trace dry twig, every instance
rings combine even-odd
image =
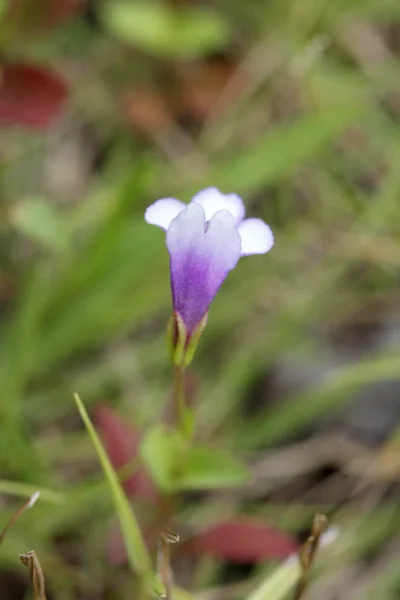
[[[28,569],[34,592],[34,600],[46,600],[45,587],[45,582],[43,572],[39,561],[34,551],[31,551],[26,554],[20,555],[20,559],[23,565],[25,565]]]
[[[314,518],[310,535],[299,551],[299,559],[301,570],[301,575],[293,596],[293,600],[302,600],[306,591],[308,580],[308,574],[314,562],[315,556],[318,549],[321,537],[326,528],[327,522],[327,517],[321,514],[316,514]]]

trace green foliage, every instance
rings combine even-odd
[[[151,580],[151,562],[137,522],[132,509],[123,491],[122,487],[88,415],[82,402],[77,394],[75,394],[75,401],[80,414],[94,447],[108,483],[120,524],[124,539],[127,553],[131,568],[141,576],[148,585]]]
[[[152,525],[155,509],[138,498],[126,499],[82,404],[78,405],[90,436],[79,425],[70,396],[77,389],[89,408],[99,401],[113,404],[142,433],[141,456],[163,494],[224,489],[224,494],[183,494],[179,528],[196,531],[226,512],[226,496],[233,510],[259,512],[276,524],[296,531],[308,527],[315,507],[302,497],[262,503],[236,492],[248,474],[241,461],[251,464],[265,450],[299,437],[306,425],[318,431],[318,421],[340,413],[360,392],[373,384],[399,379],[399,347],[349,349],[341,340],[382,323],[388,330],[398,317],[398,271],[400,263],[400,194],[397,24],[399,0],[360,0],[318,3],[295,0],[277,3],[218,0],[207,10],[188,2],[174,13],[169,2],[127,2],[107,0],[99,11],[101,27],[76,16],[45,36],[10,45],[6,21],[0,36],[5,62],[42,60],[61,72],[70,84],[69,108],[54,130],[43,133],[1,127],[0,412],[0,492],[8,497],[0,515],[4,522],[11,516],[9,496],[26,497],[40,488],[42,501],[26,514],[0,549],[0,569],[18,569],[16,555],[32,548],[40,555],[54,600],[72,600],[108,589],[118,598],[132,597],[132,577],[106,564],[105,549],[110,520],[117,512],[133,570],[148,573],[151,561],[138,527]],[[164,330],[170,311],[168,260],[162,232],[143,223],[144,208],[156,198],[168,195],[188,200],[193,192],[209,184],[243,194],[249,216],[261,216],[271,225],[277,242],[267,257],[243,258],[217,295],[191,368],[199,381],[189,413],[194,447],[160,422],[168,404],[171,384]],[[342,510],[327,503],[333,519],[344,529],[343,539],[316,571],[316,580],[334,570],[347,572],[373,550],[376,556],[399,527],[399,509],[379,493],[386,483],[380,472],[364,488],[378,489],[379,501],[369,510],[352,498]],[[155,87],[172,126],[138,133],[126,117],[137,95]],[[260,587],[255,586],[248,600],[283,600],[297,576],[297,565],[268,566]],[[398,568],[391,557],[373,578],[373,597],[388,600],[398,584]],[[295,67],[321,32],[329,38],[329,46],[300,73]],[[208,565],[201,561],[193,567],[193,579],[202,588],[221,584]],[[268,384],[283,365],[291,385],[276,399]],[[80,165],[66,201],[54,182],[68,180],[76,161]],[[94,462],[92,443],[96,448],[116,508],[110,507],[109,494]],[[60,550],[66,540],[81,561],[72,567]],[[214,71],[202,71],[217,50],[226,51]],[[97,165],[86,173],[87,154]],[[195,99],[206,113],[199,120]],[[0,19],[9,4],[0,0]],[[201,103],[213,97],[207,110]]]
[[[159,1],[139,1],[129,2],[125,0],[111,1],[105,3],[103,11],[103,20],[110,32],[123,42],[132,44],[144,51],[157,55],[184,58],[194,58],[210,51],[217,50],[223,47],[229,42],[230,34],[230,29],[225,20],[220,17],[215,13],[200,7],[184,7],[180,10],[176,11],[166,3]]]
[[[245,482],[248,474],[246,468],[239,462],[227,454],[216,450],[204,447],[193,447],[188,453],[184,470],[179,485],[180,489],[187,490],[208,489],[238,486]]]
[[[5,16],[6,12],[8,9],[8,0],[0,0],[0,20]]]
[[[186,444],[179,432],[160,425],[155,425],[147,434],[141,445],[141,453],[146,465],[154,480],[161,489],[167,491],[171,491],[179,488],[179,482],[183,466],[182,463],[182,456],[185,452],[186,448]]]
[[[198,490],[237,486],[245,482],[247,475],[247,471],[243,465],[226,453],[205,447],[190,447],[187,440],[178,432],[161,425],[156,425],[146,435],[141,446],[141,454],[148,469],[157,485],[163,490],[169,492],[183,490]]]
[[[360,111],[360,107],[348,107],[326,111],[303,117],[288,125],[282,126],[276,131],[270,131],[242,155],[232,157],[216,170],[213,178],[221,188],[231,187],[241,193],[252,193],[264,185],[275,181],[285,175],[296,165],[312,156],[347,125],[353,121],[356,115]]]
[[[41,500],[47,502],[57,505],[63,505],[67,498],[62,493],[52,490],[44,488],[40,489],[36,486],[17,482],[4,480],[0,480],[0,493],[5,495],[20,496],[27,499],[31,497],[35,492],[39,491]]]
[[[294,432],[298,428],[309,423],[320,415],[325,413],[328,409],[337,410],[346,402],[350,394],[377,380],[393,380],[399,371],[400,365],[400,358],[396,355],[381,358],[377,357],[373,361],[368,360],[340,369],[331,377],[326,379],[321,386],[297,396],[284,408],[276,410],[269,410],[250,421],[247,428],[240,432],[239,443],[244,446],[248,445],[252,447],[267,441],[271,443],[277,442]]]
[[[294,560],[289,564],[285,564],[278,568],[268,577],[262,582],[260,586],[253,591],[247,598],[247,600],[267,600],[271,599],[276,600],[284,600],[290,592],[293,589],[300,574],[299,564]]]
[[[30,198],[14,208],[11,217],[11,223],[15,226],[17,230],[45,248],[53,254],[57,254],[61,256],[66,255],[69,249],[70,242],[66,225],[62,217],[52,205],[40,198]]]

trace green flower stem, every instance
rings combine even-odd
[[[173,369],[174,379],[174,392],[175,410],[177,427],[186,439],[188,437],[188,433],[186,409],[185,373],[185,367],[180,365],[174,365]]]

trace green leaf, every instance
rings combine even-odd
[[[193,58],[206,52],[225,46],[231,35],[230,29],[223,19],[213,12],[200,7],[182,7],[178,10],[163,2],[152,2],[148,0],[139,2],[129,2],[125,0],[109,0],[104,6],[103,19],[106,26],[117,38],[126,43],[133,43],[143,50],[152,53],[177,57]]]
[[[15,228],[53,253],[64,254],[69,250],[69,241],[68,234],[61,216],[57,211],[53,205],[39,198],[30,198],[16,206],[11,215],[11,221]]]
[[[341,0],[327,5],[327,9],[324,13],[324,21],[330,24],[335,23],[335,19],[345,19],[350,22],[353,19],[373,19],[376,24],[391,20],[396,19],[400,14],[400,5],[398,0],[381,0],[379,3],[374,0],[352,0],[350,3],[349,0]]]
[[[283,600],[295,585],[301,574],[299,562],[296,559],[279,567],[267,578],[262,582],[260,586],[253,591],[247,598],[247,600]]]
[[[293,123],[282,126],[266,136],[236,157],[224,160],[223,166],[216,169],[211,179],[220,189],[234,189],[239,193],[249,193],[258,191],[262,186],[275,180],[284,175],[299,163],[309,158],[330,141],[347,125],[352,122],[360,111],[360,106],[353,105],[330,110],[322,113],[306,116]]]
[[[216,450],[204,447],[196,447],[189,450],[185,465],[185,471],[179,483],[180,489],[199,489],[225,487],[241,485],[246,479],[248,475],[247,471],[244,465],[229,455]]]
[[[173,592],[173,598],[176,600],[196,600],[196,596],[195,596],[188,591],[184,589],[177,586],[175,586]]]
[[[162,425],[157,425],[151,429],[144,439],[141,446],[141,454],[151,475],[158,486],[165,491],[171,491],[177,488],[182,471],[183,458],[186,454],[185,442],[179,433]]]
[[[8,0],[0,0],[0,21],[6,14],[7,8],[8,10]]]
[[[150,558],[141,534],[139,526],[134,515],[131,507],[125,495],[119,480],[111,464],[91,421],[81,400],[76,393],[74,398],[81,416],[92,442],[106,477],[113,499],[115,508],[119,519],[130,567],[139,574],[141,575],[146,583],[153,585],[153,577]]]
[[[9,495],[18,496],[25,498],[31,497],[35,492],[39,491],[41,501],[59,505],[63,504],[66,500],[66,496],[62,493],[38,486],[16,482],[17,481],[0,480],[0,493]]]
[[[389,380],[397,376],[400,369],[400,360],[398,355],[392,356],[376,357],[352,365],[343,367],[328,378],[320,385],[287,399],[283,406],[279,406],[262,411],[239,432],[238,441],[238,448],[253,448],[260,444],[272,444],[280,441],[302,426],[317,418],[328,410],[336,410],[353,398],[355,392],[365,386],[377,381]]]

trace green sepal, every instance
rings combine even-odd
[[[183,358],[183,366],[186,367],[191,363],[193,359],[199,343],[201,336],[205,328],[207,323],[208,314],[207,312],[193,331],[187,343]]]
[[[174,312],[168,321],[167,328],[167,339],[172,363],[177,366],[182,366],[183,364],[186,344],[189,336],[185,325],[178,312]]]

